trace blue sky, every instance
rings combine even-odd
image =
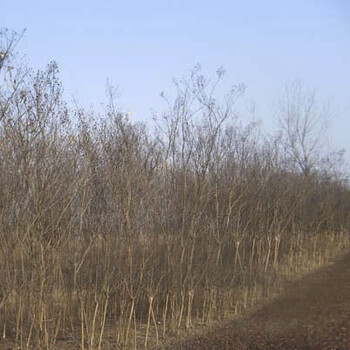
[[[256,107],[256,117],[262,120],[267,130],[272,128],[276,119],[273,106],[282,94],[286,83],[299,79],[308,87],[316,90],[319,100],[329,103],[333,112],[329,134],[333,146],[346,149],[350,161],[350,46],[350,0],[300,0],[190,1],[161,1],[157,0],[141,1],[92,1],[88,0],[34,1],[15,1],[1,0],[0,26],[20,31],[26,27],[27,31],[18,48],[21,53],[25,53],[28,63],[35,68],[44,68],[49,61],[54,60],[58,62],[68,101],[75,98],[82,106],[100,108],[102,102],[106,102],[105,88],[107,77],[121,92],[120,102],[125,110],[131,111],[131,119],[147,121],[151,119],[153,109],[161,112],[165,106],[158,94],[162,91],[172,91],[171,79],[188,73],[195,64],[200,63],[207,74],[212,75],[219,66],[224,66],[227,72],[225,82],[228,86],[241,82],[247,85],[247,94],[240,106],[242,115],[249,115],[248,110],[253,101]]]

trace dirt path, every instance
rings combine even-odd
[[[277,349],[320,350],[325,349],[350,350],[350,254],[347,254],[333,264],[318,270],[305,276],[295,283],[291,284],[283,295],[242,319],[230,322],[211,331],[204,336],[199,336],[185,342],[171,345],[167,350],[192,349],[247,349],[251,350],[262,349]]]

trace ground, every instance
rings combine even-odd
[[[170,350],[217,350],[221,349],[242,350],[350,350],[350,253],[347,253],[331,264],[315,271],[307,274],[295,282],[288,284],[280,295],[273,300],[249,312],[243,317],[222,323],[210,329],[201,331],[201,335],[190,336],[190,333],[174,340],[163,349]],[[80,343],[76,340],[61,340],[54,349],[67,350],[80,349]],[[0,339],[0,349],[13,350],[13,344],[8,340]],[[104,345],[101,349],[117,349],[112,345]]]
[[[287,286],[284,293],[274,300],[251,312],[243,318],[228,322],[211,330],[206,334],[194,337],[185,341],[179,341],[167,346],[167,350],[221,349],[244,350],[271,349],[326,350],[350,350],[350,254],[346,254],[338,260],[325,267],[304,276],[297,281]]]

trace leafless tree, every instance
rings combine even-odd
[[[325,107],[319,106],[317,102],[315,92],[307,92],[300,81],[286,86],[285,96],[280,102],[278,111],[282,135],[282,139],[284,143],[284,150],[289,155],[290,159],[301,172],[306,176],[316,167],[319,160],[322,147],[325,142],[325,133],[327,120],[329,117],[329,110]]]
[[[18,67],[6,75],[7,83],[0,87],[0,331],[13,347],[46,349],[64,347],[63,341],[72,341],[75,348],[86,349],[151,347],[187,329],[243,312],[248,306],[270,296],[280,281],[325,263],[348,246],[347,227],[350,209],[350,192],[347,180],[331,167],[327,172],[317,165],[320,134],[312,129],[317,126],[314,100],[305,100],[295,92],[282,109],[282,136],[264,137],[256,123],[243,126],[238,120],[235,101],[244,94],[244,86],[237,85],[221,99],[216,90],[224,76],[221,68],[213,79],[205,78],[198,67],[187,77],[175,81],[175,97],[166,99],[167,109],[156,122],[154,130],[141,123],[132,123],[115,101],[113,89],[109,89],[109,103],[105,111],[99,114],[74,106],[69,108],[64,101],[57,63],[52,62],[44,70],[36,72]]]

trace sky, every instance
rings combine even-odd
[[[315,90],[320,105],[329,104],[331,113],[327,146],[346,150],[346,159],[350,162],[350,0],[218,0],[182,1],[158,0],[138,1],[106,0],[102,1],[78,0],[44,1],[0,0],[0,26],[19,31],[26,29],[26,34],[16,49],[26,55],[27,63],[35,69],[44,69],[47,63],[54,60],[59,64],[67,101],[76,101],[80,106],[99,110],[106,101],[106,85],[107,79],[120,90],[120,106],[131,113],[131,120],[149,122],[155,110],[159,114],[166,108],[159,92],[173,92],[172,79],[187,75],[197,63],[201,64],[205,75],[213,76],[220,65],[226,69],[224,88],[234,84],[243,83],[248,87],[240,107],[243,118],[250,118],[251,105],[255,105],[255,118],[261,121],[268,132],[274,129],[277,118],[275,106],[283,94],[286,85],[299,79],[309,89]]]

